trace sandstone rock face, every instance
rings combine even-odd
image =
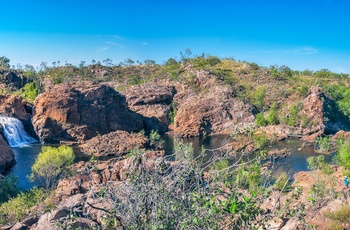
[[[13,152],[1,134],[0,137],[0,173],[2,173],[8,169],[15,164],[14,154]]]
[[[166,132],[169,124],[169,120],[168,116],[171,109],[171,104],[176,91],[173,86],[163,86],[156,84],[146,84],[132,87],[123,92],[127,99],[128,105],[131,110],[137,113],[142,115],[147,129],[150,130],[157,130],[161,132]]]
[[[323,105],[324,107],[323,102],[321,99],[321,88],[317,87],[312,87],[311,86],[309,95],[303,100],[303,111],[308,117],[310,121],[310,125],[308,125],[304,131],[304,135],[308,135],[316,133],[319,133],[319,135],[323,134],[325,127],[325,125],[323,121],[324,112]]]
[[[62,140],[79,141],[87,140],[99,134],[105,134],[115,130],[136,131],[140,131],[143,127],[143,121],[138,115],[128,110],[126,104],[125,98],[109,86],[92,84],[88,84],[82,85],[73,85],[63,84],[54,86],[53,88],[38,96],[35,101],[34,115],[32,121],[36,132],[42,142],[54,143]]]
[[[220,93],[210,93],[203,96],[199,95],[189,97],[184,99],[179,102],[178,110],[175,118],[174,131],[175,134],[181,136],[203,136],[215,133],[226,134],[245,129],[246,126],[253,126],[255,117],[252,113],[252,107],[243,103],[242,101],[236,98],[232,97],[228,91]]]
[[[128,132],[122,131],[116,131],[101,136],[97,136],[87,141],[80,146],[82,151],[86,154],[96,156],[94,157],[109,156],[121,156],[127,153],[133,149],[139,149],[144,148],[147,142],[147,138],[141,134],[137,133],[133,134],[129,134]]]
[[[10,71],[2,71],[0,73],[2,77],[0,79],[2,83],[6,84],[6,85],[14,90],[17,90],[21,88],[26,84],[29,82],[27,78],[17,73]]]

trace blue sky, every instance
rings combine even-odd
[[[118,1],[114,0],[82,1],[53,0],[49,1],[38,0],[26,1],[12,0],[1,3],[0,46],[0,56],[4,55],[11,59],[11,64],[16,66],[17,63],[39,65],[43,60],[50,65],[55,61],[66,62],[78,65],[80,61],[103,60],[109,57],[116,64],[127,58],[138,60],[152,59],[161,64],[170,57],[178,58],[180,52],[189,47],[194,54],[209,54],[221,57],[232,57],[238,60],[244,60],[257,63],[264,66],[277,65],[286,65],[294,69],[302,70],[306,69],[317,70],[324,68],[337,72],[350,73],[350,0],[303,0],[255,1],[251,0],[241,1],[204,0],[200,1]]]

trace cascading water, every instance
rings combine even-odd
[[[18,147],[34,143],[38,141],[32,137],[28,134],[27,134],[21,121],[16,118],[12,117],[10,117],[0,116],[0,123],[3,128],[3,132],[11,148],[12,147]]]

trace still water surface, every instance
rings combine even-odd
[[[276,177],[285,172],[291,176],[295,173],[301,171],[308,171],[306,159],[309,157],[319,155],[319,154],[315,152],[314,147],[306,145],[301,141],[297,139],[287,139],[287,140],[275,142],[275,143],[267,148],[267,150],[288,148],[291,152],[291,155],[279,160],[275,161],[273,168],[273,173]],[[34,163],[36,158],[42,146],[39,144],[25,146],[12,148],[15,154],[16,163],[10,171],[13,174],[18,177],[20,187],[27,190],[36,185],[30,181],[27,176],[31,174],[31,167]],[[202,146],[206,149],[216,149],[232,141],[228,136],[219,135],[202,138],[183,138],[175,140],[176,141],[182,141],[186,143],[192,143],[195,154],[201,152]],[[174,137],[164,135],[163,140],[165,141],[164,146],[167,154],[171,154],[174,148]],[[88,160],[88,157],[83,158],[75,151],[77,156],[76,161],[83,160]],[[325,155],[326,162],[331,162],[332,155]]]

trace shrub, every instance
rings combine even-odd
[[[267,125],[267,121],[265,119],[263,114],[262,113],[258,113],[255,118],[255,124],[258,126],[265,126]]]
[[[38,94],[38,88],[34,82],[30,82],[32,83],[28,83],[20,90],[20,94],[24,100],[26,100],[32,103],[34,101]]]
[[[17,197],[11,199],[7,202],[2,204],[0,207],[0,225],[11,224],[13,224],[19,221],[27,214],[29,209],[34,206],[43,201],[47,196],[46,192],[42,189],[36,188],[32,188],[32,189],[26,192],[24,192],[20,193]]]
[[[266,118],[267,123],[270,125],[274,125],[279,123],[278,116],[278,107],[276,101],[271,107]]]
[[[75,157],[73,151],[72,147],[66,146],[59,146],[58,148],[47,146],[43,146],[41,151],[32,167],[32,172],[31,176],[32,180],[37,179],[45,183],[47,189],[53,186],[57,180],[59,176],[63,176],[66,171],[66,167],[73,163]]]
[[[18,182],[18,178],[12,174],[9,175],[3,179],[0,179],[0,204],[7,201],[11,198],[16,196],[20,191]]]
[[[169,115],[170,124],[174,124],[176,113],[177,115],[177,106],[178,106],[177,102],[173,101],[171,104],[171,112],[170,110],[168,117]]]
[[[350,222],[350,205],[345,205],[336,210],[331,212],[327,212],[325,216],[332,220],[336,222],[337,223],[342,224],[346,224]]]
[[[221,61],[218,57],[214,56],[210,56],[207,58],[207,62],[208,62],[210,66],[214,66],[220,63],[221,63]]]
[[[335,163],[339,165],[344,167],[346,171],[345,173],[349,176],[350,176],[350,145],[349,141],[344,141],[340,143],[337,143],[337,152],[333,159],[334,159]]]
[[[267,142],[266,132],[263,132],[259,134],[255,134],[253,137],[254,143],[258,149],[259,148],[260,148],[264,146]]]
[[[220,229],[224,226],[230,229],[250,229],[256,226],[255,220],[261,212],[261,210],[256,203],[256,194],[243,193],[242,190],[231,187],[228,189],[229,183],[218,182],[216,177],[217,173],[211,174],[214,178],[207,180],[203,180],[203,170],[212,166],[217,169],[224,170],[230,167],[220,154],[214,154],[213,157],[205,161],[201,161],[204,155],[198,156],[195,160],[188,158],[186,160],[169,165],[164,162],[165,158],[157,159],[158,164],[149,171],[141,164],[137,165],[138,169],[128,183],[123,183],[118,186],[106,185],[104,197],[111,202],[113,209],[109,212],[106,222],[115,224],[118,220],[122,227],[126,229]],[[253,173],[252,169],[247,177],[251,177],[252,185],[256,185],[260,177],[260,166],[257,164]],[[194,152],[189,144],[178,144],[185,152]],[[232,174],[232,169],[226,172]],[[249,167],[250,163],[244,165]],[[224,192],[227,188],[229,192]]]
[[[156,147],[161,148],[164,142],[165,141],[161,139],[161,135],[155,130],[151,130],[150,137],[149,135],[150,143],[150,144]]]
[[[331,146],[332,138],[330,137],[318,137],[316,141],[317,146],[320,151],[323,152],[329,152]]]
[[[262,109],[264,105],[264,101],[266,96],[266,86],[262,86],[258,88],[254,91],[256,92],[252,92],[252,96],[251,96],[253,101],[252,101],[255,106],[260,109]]]
[[[289,189],[290,189],[291,186],[290,185],[289,178],[286,173],[282,173],[277,179],[275,183],[275,188],[280,191],[285,190],[285,191]]]

